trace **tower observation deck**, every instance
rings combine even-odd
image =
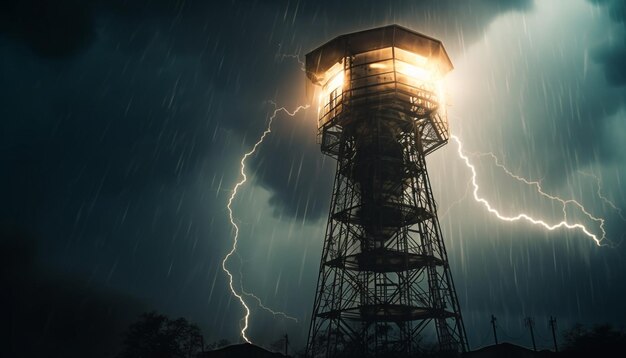
[[[466,336],[426,167],[425,156],[447,143],[449,135],[443,91],[443,76],[452,69],[452,63],[440,41],[396,25],[392,25],[337,37],[306,55],[307,91],[318,103],[318,138],[323,153],[336,159],[337,167],[307,345],[307,357],[402,357],[417,356],[423,348],[421,339],[430,335],[443,352],[461,352],[467,349]]]

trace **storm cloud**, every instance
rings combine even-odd
[[[3,2],[1,31],[10,42],[3,46],[18,57],[5,59],[5,118],[21,118],[11,122],[5,138],[15,160],[30,153],[22,147],[33,143],[12,144],[12,138],[24,136],[16,132],[34,131],[43,138],[29,138],[42,147],[49,141],[62,142],[65,148],[55,156],[71,163],[81,163],[81,168],[67,168],[89,173],[92,168],[96,178],[106,173],[103,190],[132,190],[132,182],[146,184],[149,180],[179,177],[193,170],[208,152],[217,152],[207,134],[216,127],[233,130],[250,144],[253,139],[247,134],[261,131],[269,108],[262,101],[280,98],[281,106],[303,98],[303,78],[299,74],[297,61],[281,56],[287,53],[302,56],[307,51],[342,32],[389,22],[417,22],[436,35],[444,37],[453,49],[459,50],[473,41],[494,16],[504,12],[531,9],[531,1],[480,1],[460,5],[454,1],[428,1],[395,3],[310,1],[284,4],[272,1],[214,2],[128,1],[60,1],[32,0]],[[289,156],[274,163],[275,168],[258,168],[260,183],[274,193],[271,202],[277,213],[292,215],[307,213],[313,220],[323,214],[328,202],[312,199],[312,192],[327,193],[333,165],[320,162],[310,128],[290,120],[280,131],[294,139],[273,143],[265,148],[267,157]],[[29,113],[12,105],[32,91],[39,94],[20,106],[32,108]],[[297,182],[285,180],[294,169],[301,173]],[[178,142],[165,149],[159,144],[169,140]],[[349,14],[365,9],[365,16],[354,17]],[[23,47],[31,50],[38,58],[29,58]],[[83,169],[87,156],[96,160]],[[303,143],[297,150],[289,148],[293,143]],[[302,160],[312,165],[293,167]],[[185,158],[183,166],[177,166],[180,157]],[[256,159],[252,164],[256,168],[261,161]],[[298,97],[291,98],[295,86]],[[148,154],[151,145],[158,149]],[[293,82],[286,88],[286,78]]]

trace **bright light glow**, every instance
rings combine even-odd
[[[373,63],[369,65],[370,68],[375,69],[386,69],[387,67],[387,65],[383,63]]]
[[[318,109],[317,118],[320,119],[323,114],[325,106],[329,104],[330,98],[330,94],[337,89],[340,93],[344,84],[344,74],[343,67],[342,63],[338,62],[326,72],[324,77],[326,80],[322,85],[318,100]],[[332,108],[327,108],[328,111]]]
[[[227,204],[227,208],[229,215],[230,222],[234,231],[233,244],[230,250],[224,258],[222,262],[222,268],[228,277],[229,281],[229,287],[232,293],[239,301],[244,309],[245,313],[243,318],[244,324],[240,332],[241,336],[246,342],[251,343],[250,339],[247,337],[246,332],[248,328],[250,314],[250,310],[241,296],[247,294],[242,291],[242,295],[238,293],[233,286],[233,276],[226,266],[228,260],[236,252],[238,243],[239,228],[235,221],[232,206],[232,204],[238,193],[238,189],[247,181],[247,176],[245,170],[245,164],[247,159],[255,153],[257,149],[271,132],[271,126],[273,121],[279,112],[283,112],[292,117],[301,110],[308,108],[310,105],[298,106],[292,113],[283,107],[278,108],[274,102],[271,102],[275,108],[274,112],[269,118],[267,127],[250,151],[244,154],[240,161],[240,179],[233,188],[232,192]]]
[[[426,69],[421,67],[417,67],[411,64],[401,61],[396,60],[395,63],[396,68],[396,72],[406,75],[414,79],[425,81],[431,79],[432,73]]]
[[[319,110],[324,107],[325,103],[328,99],[328,95],[334,90],[343,87],[344,79],[343,66],[343,62],[338,62],[325,72],[324,76],[320,82],[321,84],[321,91],[319,97],[319,102],[320,106]]]
[[[416,53],[405,50],[398,47],[394,47],[394,53],[395,59],[401,61],[422,67],[426,67],[428,60],[427,58]]]
[[[437,94],[440,111],[440,113],[445,114],[445,110],[447,106],[445,87],[444,79],[439,79],[441,80],[436,81]]]
[[[573,230],[576,229],[581,231],[590,238],[599,246],[606,246],[607,244],[601,242],[605,239],[606,234],[604,230],[604,219],[594,217],[580,204],[574,200],[565,200],[545,193],[538,182],[534,181],[530,181],[515,175],[499,163],[496,164],[500,167],[504,168],[507,174],[527,184],[536,186],[539,193],[544,196],[560,202],[563,206],[564,220],[555,224],[548,224],[543,220],[534,218],[524,212],[513,216],[502,215],[497,209],[493,208],[489,202],[478,195],[479,187],[477,180],[476,168],[472,165],[468,157],[464,154],[461,141],[457,136],[453,135],[450,137],[454,139],[458,146],[458,154],[472,173],[471,180],[474,189],[473,194],[475,201],[482,204],[490,213],[495,215],[498,219],[509,222],[521,221],[522,220],[529,222],[534,225],[538,225],[550,231],[562,228]],[[600,227],[602,232],[602,237],[598,238],[595,234],[591,233],[587,227],[579,223],[567,223],[566,206],[569,202],[579,207],[584,214],[591,219],[600,223]]]
[[[340,71],[332,77],[325,86],[325,92],[328,93],[340,88],[343,87],[344,79],[344,71]]]
[[[319,84],[321,84],[323,88],[324,87],[328,87],[328,84],[338,73],[343,71],[343,61],[341,61],[336,63],[326,71],[321,79],[320,78]]]

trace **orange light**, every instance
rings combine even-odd
[[[375,69],[385,69],[388,67],[385,64],[381,63],[373,63],[369,65],[370,68]]]

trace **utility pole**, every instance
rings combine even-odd
[[[556,336],[556,318],[551,316],[550,315],[549,323],[552,333],[554,346],[555,352],[558,352],[558,348]]]
[[[529,327],[534,351],[537,351],[534,334],[533,328],[534,326],[534,322],[531,317],[527,317],[525,320],[526,325]]]
[[[494,337],[495,343],[495,345],[498,345],[498,341],[496,327],[496,323],[497,319],[496,318],[492,313],[491,318],[491,322],[493,330]]]
[[[288,344],[289,346],[288,334],[285,334],[284,339],[285,337],[285,356],[289,355],[288,354]]]

